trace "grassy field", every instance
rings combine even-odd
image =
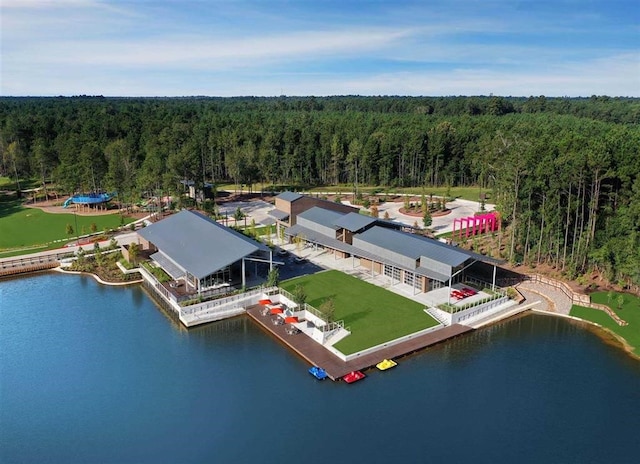
[[[333,298],[335,305],[334,319],[344,321],[345,326],[350,328],[352,334],[333,346],[344,354],[351,354],[376,345],[437,325],[436,321],[423,311],[423,305],[338,271],[327,271],[316,274],[296,278],[280,283],[285,290],[292,292],[297,285],[302,285],[308,297],[307,303],[317,308],[328,298]]]
[[[359,186],[358,191],[364,194],[376,193],[380,195],[386,193],[389,195],[398,194],[410,194],[419,196],[424,192],[425,195],[444,196],[447,192],[447,187],[423,187],[409,187],[403,188],[399,187],[367,186]],[[306,192],[336,192],[341,194],[344,199],[353,194],[353,185],[329,185],[316,187],[300,186],[295,189],[298,190],[302,189]],[[476,186],[471,187],[450,187],[449,192],[450,196],[454,198],[460,198],[473,201],[479,201],[480,188]],[[226,190],[233,191],[240,187],[233,184],[221,184],[217,186],[218,190]],[[253,184],[253,191],[258,194],[261,189],[261,184]],[[490,191],[483,191],[487,196],[487,202],[491,204]],[[269,191],[273,187],[269,185],[265,185],[265,190]],[[278,191],[287,186],[275,186]],[[248,186],[244,185],[242,189],[246,192]]]
[[[615,293],[610,300],[606,292],[597,292],[591,294],[592,302],[608,305],[620,318],[628,322],[628,326],[620,326],[609,316],[603,311],[596,309],[582,307],[574,305],[571,310],[570,315],[596,323],[608,329],[625,340],[632,347],[635,354],[640,356],[640,298],[627,294]],[[622,295],[624,299],[622,307],[618,309],[617,295]]]
[[[22,207],[19,200],[9,200],[0,198],[0,251],[4,250],[42,245],[42,248],[55,240],[75,238],[76,234],[88,234],[91,230],[91,224],[95,223],[98,231],[120,227],[120,214],[96,216],[82,216],[78,215],[74,218],[74,214],[54,214],[46,213],[39,209]],[[71,224],[74,230],[73,236],[69,237],[66,233],[66,224]],[[133,220],[129,218],[124,218],[125,223]]]

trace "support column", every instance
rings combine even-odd
[[[242,276],[242,287],[244,288],[246,285],[245,266],[245,260],[246,259],[242,258],[242,272],[241,270]]]
[[[496,273],[496,268],[497,268],[495,264],[493,266],[493,273],[492,286],[492,290],[495,291],[495,287]]]

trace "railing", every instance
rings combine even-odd
[[[191,306],[181,307],[180,312],[184,315],[194,315],[202,313],[209,313],[215,310],[221,309],[221,307],[242,301],[250,300],[252,298],[270,291],[276,287],[268,287],[266,288],[259,288],[251,290],[235,295],[210,301],[192,305]]]
[[[172,306],[175,311],[179,311],[179,307],[177,306],[177,302],[171,297],[171,293],[156,279],[156,277],[143,266],[140,266],[139,269],[140,274],[149,282],[153,285],[153,287],[159,295],[160,295]]]
[[[590,297],[587,295],[581,295],[574,292],[566,283],[547,277],[537,274],[530,274],[526,276],[526,280],[536,283],[541,283],[555,288],[561,291],[565,296],[571,300],[572,304],[588,305],[590,302]]]
[[[48,263],[60,260],[65,257],[70,257],[74,255],[72,252],[67,251],[63,252],[49,254],[30,257],[26,257],[0,261],[0,269],[11,269],[19,267],[23,267],[32,265]]]
[[[345,328],[342,320],[338,321],[326,322],[326,316],[326,315],[316,308],[306,303],[304,303],[300,308],[306,311],[327,323],[321,327],[316,327],[320,330],[324,332],[329,332],[335,330],[339,328],[344,329],[350,332],[350,328]],[[295,297],[289,292],[279,287],[279,293],[291,301],[295,301]]]

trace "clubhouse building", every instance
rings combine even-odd
[[[424,236],[403,231],[408,226],[395,222],[376,218],[340,208],[337,204],[329,202],[310,202],[301,195],[285,192],[276,198],[276,209],[270,213],[280,221],[286,221],[289,225],[284,232],[290,242],[302,242],[335,255],[335,259],[352,258],[353,266],[365,269],[373,275],[385,275],[393,285],[402,284],[409,286],[413,294],[424,293],[444,287],[451,289],[454,284],[463,282],[468,279],[468,272],[475,263],[484,263],[493,267],[491,287],[495,288],[495,277],[498,260],[476,253],[458,248]],[[295,204],[304,204],[311,203],[307,209],[300,208]]]
[[[237,289],[246,287],[251,279],[254,283],[273,266],[273,256],[270,248],[197,212],[184,210],[138,231],[142,248],[150,252],[151,265],[164,271],[172,280],[161,284],[162,288],[155,286],[165,297],[177,303],[186,299],[201,298],[223,295]]]

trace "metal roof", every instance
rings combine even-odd
[[[159,265],[175,280],[185,275],[185,270],[176,264],[169,258],[163,253],[160,251],[151,255],[150,258],[156,262]]]
[[[417,274],[425,276],[433,280],[436,280],[441,282],[445,282],[451,278],[447,275],[436,271],[432,269],[420,266],[415,269],[415,271]]]
[[[199,213],[184,210],[178,213],[142,229],[138,231],[141,236],[153,244],[172,261],[197,278],[202,278],[239,260],[259,250],[269,251],[268,247],[245,236],[238,232],[223,226]]]
[[[283,201],[293,202],[302,197],[304,195],[302,195],[298,193],[287,191],[281,193],[275,198],[285,200]]]
[[[398,268],[407,269],[407,267],[390,259],[369,252],[349,244],[327,236],[299,225],[295,225],[286,229],[285,234],[291,236],[295,236],[300,235],[304,236],[306,241],[348,253],[358,258],[362,258]],[[450,276],[422,266],[417,268],[408,270],[435,280],[442,282],[446,282]]]
[[[377,219],[372,217],[357,213],[348,213],[339,218],[334,224],[340,228],[346,229],[352,232],[356,232],[368,226],[377,221]]]
[[[375,226],[370,229],[358,235],[358,238],[372,244],[413,259],[418,259],[421,255],[453,267],[457,267],[469,259],[477,259],[480,255],[468,253],[464,250],[453,247],[428,238],[377,226]]]
[[[302,218],[315,223],[318,224],[335,229],[337,229],[336,222],[346,214],[334,211],[315,206],[311,208],[298,215],[298,218]]]
[[[278,220],[285,220],[289,217],[289,213],[277,209],[273,209],[268,212],[268,215],[273,217]]]

